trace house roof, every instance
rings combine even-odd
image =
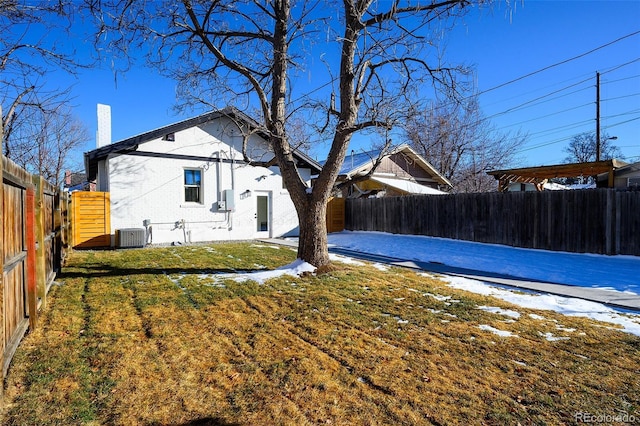
[[[448,194],[448,193],[429,187],[404,179],[398,179],[386,177],[380,177],[373,175],[371,179],[384,185],[388,186],[405,193],[412,194],[440,195],[444,195]]]
[[[640,172],[640,162],[635,162],[637,163],[628,164],[614,170],[615,177],[624,177],[628,175],[632,175],[636,173]],[[603,180],[607,178],[606,174],[598,174],[598,180]]]
[[[123,154],[129,152],[136,151],[141,144],[160,138],[168,134],[204,124],[222,117],[228,117],[242,122],[252,129],[259,128],[259,124],[253,119],[246,114],[232,107],[228,107],[223,109],[213,111],[137,135],[90,151],[84,154],[85,166],[89,180],[95,179],[97,174],[98,162],[106,158],[111,154]],[[310,157],[303,153],[296,150],[294,155],[302,164],[311,168],[313,172],[319,172],[321,169],[321,165]],[[263,131],[256,132],[266,140],[268,137],[267,133]]]
[[[371,151],[356,153],[352,151],[352,154],[347,156],[339,172],[339,177],[350,178],[358,174],[368,172],[376,160],[384,152],[381,150],[373,150]],[[440,183],[447,186],[452,187],[451,182],[443,176],[428,162],[420,155],[406,144],[402,144],[387,152],[383,156],[389,156],[401,152],[416,162],[419,166],[425,170],[436,180]],[[320,164],[324,165],[325,161],[321,161]]]

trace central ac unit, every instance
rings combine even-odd
[[[128,228],[126,229],[120,229],[116,230],[116,248],[137,248],[145,246],[145,229],[141,228]]]

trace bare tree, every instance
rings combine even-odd
[[[404,130],[409,143],[452,183],[454,192],[483,192],[495,190],[495,180],[485,172],[506,167],[514,161],[517,149],[524,143],[526,136],[519,133],[514,134],[498,132],[482,115],[477,98],[472,96],[463,102],[439,101],[415,113],[406,123]]]
[[[419,97],[433,92],[433,88],[450,92],[456,89],[456,81],[460,68],[445,66],[439,54],[434,33],[442,34],[470,1],[464,0],[447,0],[422,2],[361,0],[338,2],[329,1],[255,0],[174,1],[86,0],[100,27],[98,40],[103,52],[131,58],[134,49],[144,48],[148,63],[177,80],[180,94],[189,101],[216,107],[233,105],[244,111],[255,107],[259,112],[259,124],[268,135],[268,141],[297,211],[300,227],[298,257],[318,267],[329,263],[326,230],[326,205],[353,135],[360,132],[388,131],[399,123]],[[309,188],[298,172],[293,155],[294,142],[290,136],[290,120],[294,114],[304,114],[308,123],[315,123],[319,137],[329,144],[327,160],[313,188]]]
[[[84,124],[74,117],[69,108],[64,106],[58,106],[58,108],[49,110],[45,113],[35,114],[15,130],[13,137],[13,151],[12,160],[31,173],[43,176],[47,181],[58,186],[62,185],[63,171],[74,166],[70,162],[74,152],[78,150],[90,139],[89,134]]]
[[[35,171],[42,169],[37,163],[24,163],[30,152],[38,150],[38,135],[51,132],[37,127],[58,121],[61,107],[69,103],[68,88],[47,87],[47,72],[59,69],[74,74],[81,65],[76,59],[75,53],[67,41],[50,35],[54,33],[63,34],[70,28],[74,9],[73,2],[61,0],[54,2],[44,0],[30,2],[0,1],[0,99],[4,113],[0,124],[3,128],[2,153]]]
[[[568,146],[562,150],[569,155],[565,158],[565,163],[588,162],[596,161],[597,142],[595,133],[586,132],[574,136],[571,140]],[[600,144],[601,156],[599,157],[603,160],[616,159],[625,159],[621,150],[611,142],[613,139],[606,134],[602,134]]]

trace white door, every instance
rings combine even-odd
[[[269,192],[256,192],[256,196],[255,231],[255,238],[271,238],[271,196]]]

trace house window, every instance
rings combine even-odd
[[[171,132],[173,133],[169,133],[164,136],[163,136],[162,140],[172,142],[176,141],[175,140],[175,133]]]
[[[202,171],[199,169],[184,169],[185,202],[191,202],[202,203],[202,184],[201,175]]]
[[[628,187],[633,188],[640,188],[640,177],[636,177],[632,178],[628,178]]]

